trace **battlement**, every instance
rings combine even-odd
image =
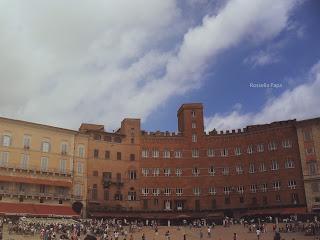
[[[254,132],[277,127],[289,126],[291,125],[292,126],[296,123],[296,119],[291,120],[279,121],[278,121],[270,123],[271,124],[263,124],[251,125],[245,127],[245,128],[234,130],[236,129],[221,131],[217,131],[216,129],[212,129],[214,130],[208,132],[206,135],[210,136],[223,135],[228,135],[241,134]]]
[[[182,136],[182,133],[172,132],[167,131],[163,132],[159,131],[154,132],[150,132],[142,130],[141,133],[142,136],[159,137],[175,137]]]

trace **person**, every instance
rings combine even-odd
[[[260,236],[261,232],[259,228],[258,227],[256,231],[257,237],[258,240],[260,239]]]
[[[145,234],[143,232],[142,236],[142,240],[146,240]]]
[[[183,236],[183,240],[186,240],[186,233],[184,233]]]
[[[203,233],[201,229],[200,230],[200,239],[203,239]]]
[[[277,230],[276,230],[274,238],[274,240],[281,240],[280,232]]]
[[[211,238],[211,229],[209,225],[207,230],[208,236],[208,238]]]
[[[233,240],[237,240],[237,234],[235,232],[233,235]]]

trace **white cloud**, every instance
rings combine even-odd
[[[253,5],[251,0],[231,0],[214,16],[205,16],[201,25],[188,29],[181,15],[181,11],[173,0],[101,1],[54,1],[32,0],[27,2],[9,0],[0,2],[0,84],[0,107],[1,115],[22,119],[77,128],[82,120],[103,123],[109,128],[116,128],[123,117],[141,117],[144,121],[152,111],[176,94],[181,94],[200,85],[202,74],[208,60],[214,60],[219,53],[246,40],[262,41],[270,39],[286,28],[290,13],[297,1],[287,0],[257,0]]]
[[[313,66],[308,75],[306,83],[299,85],[292,89],[284,92],[279,96],[268,100],[260,112],[254,113],[242,113],[241,109],[238,108],[231,112],[223,114],[215,114],[214,116],[205,118],[207,130],[217,129],[222,130],[242,128],[248,125],[268,123],[276,121],[291,119],[297,119],[299,120],[308,118],[319,117],[320,113],[320,61]]]
[[[270,64],[276,63],[280,61],[280,58],[276,52],[269,49],[265,50],[261,50],[254,54],[244,59],[244,63],[252,65],[253,67],[269,65]]]

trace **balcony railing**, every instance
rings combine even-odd
[[[33,165],[23,166],[16,164],[1,164],[0,167],[0,171],[17,172],[25,173],[30,174],[39,174],[56,176],[65,177],[70,177],[72,176],[72,172],[56,168],[41,168],[41,166],[37,166]]]
[[[70,194],[62,194],[58,193],[46,192],[42,193],[34,191],[30,191],[24,190],[26,191],[12,190],[0,190],[0,195],[5,196],[13,196],[19,197],[21,196],[34,198],[57,199],[68,200],[72,199],[73,196]]]
[[[104,188],[108,188],[112,185],[114,185],[118,188],[122,187],[124,184],[124,182],[120,181],[113,181],[109,178],[105,178],[101,181],[103,181],[103,184]]]

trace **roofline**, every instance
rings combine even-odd
[[[75,134],[79,134],[80,132],[75,130],[63,128],[58,127],[54,126],[48,125],[37,123],[26,121],[14,119],[4,117],[0,117],[0,121],[3,121],[12,123],[21,124],[25,124],[30,126],[44,128],[52,130],[57,130],[61,131]]]

